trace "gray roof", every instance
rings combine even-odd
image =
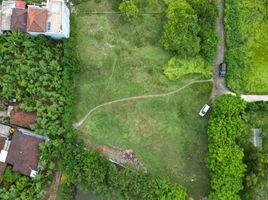
[[[2,2],[1,19],[1,30],[10,30],[11,26],[11,19],[12,13],[12,9],[15,5],[15,1],[7,0],[9,1],[4,1]]]
[[[4,137],[8,137],[9,135],[9,131],[11,127],[1,124],[0,125],[0,136]]]

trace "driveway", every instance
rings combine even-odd
[[[219,0],[218,3],[219,14],[217,22],[217,33],[220,40],[220,41],[217,48],[217,56],[215,61],[214,70],[213,81],[214,79],[214,86],[213,95],[214,97],[229,93],[233,94],[227,87],[225,82],[225,78],[223,77],[219,77],[219,67],[220,63],[224,62],[225,45],[224,40],[224,32],[223,15],[223,11],[224,7],[223,0]]]
[[[223,14],[224,6],[224,0],[219,0],[218,3],[219,14],[217,22],[217,33],[220,40],[220,41],[217,48],[217,56],[215,60],[214,70],[213,81],[214,83],[213,94],[212,94],[214,98],[221,95],[227,94],[231,94],[235,95],[235,93],[231,92],[227,86],[226,85],[226,81],[224,77],[219,77],[219,67],[220,63],[224,62],[225,49],[224,34],[224,24],[223,22],[224,18]],[[268,95],[256,95],[252,94],[254,95],[241,95],[241,98],[248,102],[264,101],[268,101]]]

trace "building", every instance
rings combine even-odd
[[[24,1],[4,0],[2,3],[1,16],[0,14],[1,31],[17,31],[26,32],[34,36],[40,35],[40,34],[52,37],[54,39],[69,38],[70,28],[70,11],[66,4],[64,0],[47,0],[47,2],[39,4],[27,5]]]
[[[14,129],[8,126],[4,125],[0,125],[0,146],[1,150],[0,157],[0,174],[4,172],[6,165],[11,165],[14,172],[17,172],[21,174],[26,176],[33,177],[37,174],[39,167],[39,155],[40,151],[39,147],[40,143],[47,141],[48,139],[47,137],[39,135],[31,131],[22,128],[18,128]]]

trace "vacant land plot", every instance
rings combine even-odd
[[[203,104],[209,102],[212,87],[211,83],[194,84],[173,96],[115,104],[98,110],[81,126],[82,138],[97,145],[108,145],[135,150],[138,157],[152,173],[159,175],[166,175],[176,182],[180,183],[186,187],[191,195],[198,197],[207,195],[209,188],[209,178],[204,162],[204,158],[207,148],[206,139],[207,118],[199,118],[198,113]],[[204,79],[199,75],[189,75],[176,81],[169,81],[163,74],[163,67],[170,57],[169,53],[163,50],[159,44],[159,40],[165,19],[164,14],[144,14],[131,24],[123,22],[118,14],[94,14],[90,12],[113,12],[114,4],[108,3],[113,1],[102,0],[98,5],[92,1],[77,6],[74,20],[77,25],[79,42],[77,48],[82,60],[82,72],[76,78],[75,84],[77,93],[76,98],[75,116],[74,121],[76,122],[83,117],[89,110],[103,103],[127,97],[167,92],[177,89],[193,80]],[[165,8],[160,1],[141,1],[145,2],[141,12],[157,11],[161,13]]]
[[[198,85],[194,85],[173,96],[135,102],[131,102],[110,106],[97,111],[91,117],[81,128],[83,134],[83,138],[87,139],[97,145],[107,145],[133,149],[136,151],[138,158],[148,169],[151,172],[158,175],[166,175],[175,181],[180,183],[187,187],[191,195],[198,197],[207,194],[209,187],[209,183],[208,174],[204,162],[204,157],[206,152],[207,144],[206,127],[207,129],[207,118],[200,118],[197,113],[202,106],[209,101],[211,90],[211,84],[209,83]]]
[[[240,0],[233,3],[233,1],[226,1],[226,19],[225,19],[227,30],[226,34],[227,36],[227,59],[229,66],[228,85],[233,89],[245,93],[267,94],[268,92],[268,21],[267,2],[263,1]]]

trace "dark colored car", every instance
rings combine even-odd
[[[221,77],[225,77],[227,73],[227,67],[225,63],[221,63],[219,66],[219,76]]]

